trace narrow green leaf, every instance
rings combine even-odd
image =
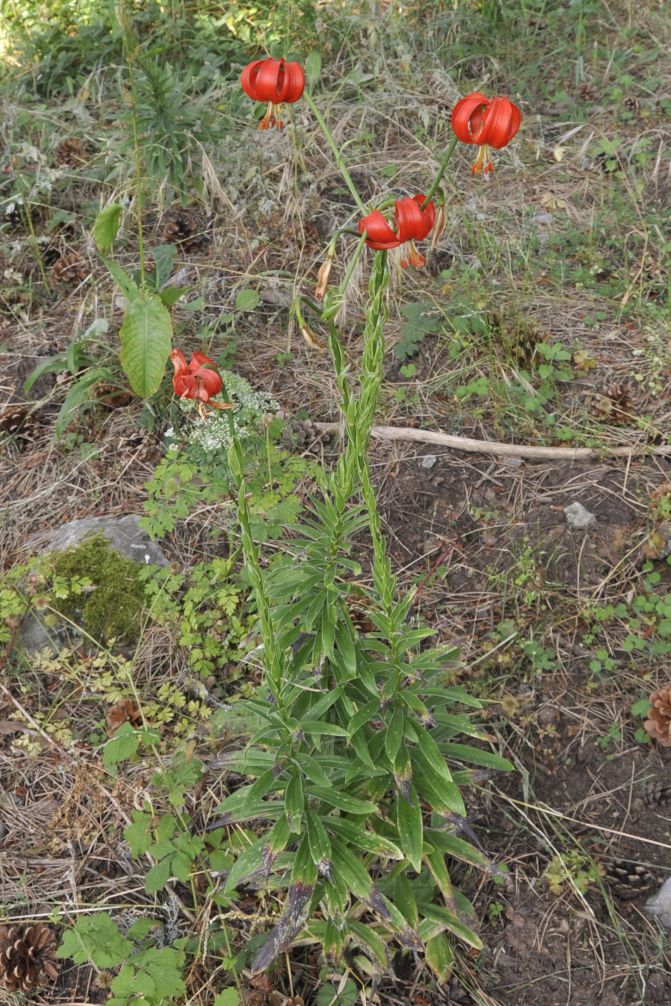
[[[379,713],[380,707],[379,699],[373,699],[362,706],[351,719],[349,723],[348,730],[349,736],[351,737]]]
[[[441,923],[447,929],[452,932],[467,944],[479,950],[483,948],[482,942],[479,936],[459,919],[455,914],[448,909],[441,906],[433,905],[422,905],[422,912],[427,918]]]
[[[321,721],[306,720],[301,722],[301,728],[303,732],[308,735],[324,735],[348,738],[348,730],[335,724]]]
[[[172,341],[172,325],[169,313],[156,294],[147,291],[139,291],[136,297],[128,302],[120,332],[121,346],[121,364],[130,382],[133,391],[141,398],[148,398],[158,390],[162,381]]]
[[[122,207],[117,203],[110,203],[99,212],[95,220],[93,227],[93,234],[96,246],[100,252],[104,253],[110,248],[118,232]]]
[[[311,796],[329,805],[348,813],[355,815],[360,815],[379,814],[378,805],[370,801],[353,797],[348,794],[339,792],[333,789],[329,789],[318,787],[314,787],[311,792]]]
[[[397,796],[396,807],[396,815],[400,844],[403,851],[415,871],[420,873],[423,850],[423,827],[422,814],[418,795],[413,785],[410,785],[410,802],[401,796]]]
[[[286,816],[291,832],[296,833],[300,833],[302,820],[305,810],[305,800],[302,783],[301,775],[297,772],[291,779],[288,784],[286,790],[284,803]]]
[[[341,842],[334,838],[332,842],[332,861],[334,874],[342,880],[356,897],[365,901],[369,898],[372,887],[372,881],[368,872],[359,859]]]
[[[463,744],[448,742],[441,745],[446,756],[450,756],[458,760],[499,771],[514,771],[514,765],[508,760],[499,755]]]
[[[314,811],[308,810],[306,814],[307,834],[310,851],[314,863],[321,872],[324,866],[330,863],[331,857],[331,844],[328,835],[320,818]]]
[[[426,838],[428,842],[442,853],[477,867],[488,870],[492,867],[491,860],[468,842],[446,831],[440,831],[431,829],[426,832]]]
[[[386,970],[388,966],[387,945],[384,939],[377,934],[370,925],[348,919],[347,925],[357,944],[374,958],[382,969]]]
[[[425,954],[426,960],[437,979],[440,984],[445,984],[451,977],[454,967],[454,955],[449,940],[445,935],[441,933],[427,942],[425,948]]]
[[[403,738],[405,719],[402,709],[397,708],[393,714],[385,732],[385,749],[391,765],[393,765]]]
[[[366,830],[363,824],[337,817],[328,817],[323,820],[328,830],[344,840],[348,845],[357,847],[366,852],[396,861],[402,860],[404,855],[401,849],[393,842],[385,837],[378,835]]]
[[[262,867],[263,859],[263,850],[265,843],[265,838],[261,838],[255,842],[238,857],[227,878],[223,892],[230,895],[243,880]]]

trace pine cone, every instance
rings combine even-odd
[[[640,99],[632,95],[625,97],[623,103],[623,107],[628,111],[634,113],[638,112],[640,109]]]
[[[187,250],[197,250],[209,244],[209,236],[206,232],[206,221],[204,215],[196,209],[188,208],[175,208],[168,211],[163,219],[161,234],[163,239],[166,243],[175,244],[180,246]]]
[[[650,708],[648,712],[648,718],[644,722],[644,728],[652,738],[657,739],[662,746],[671,747],[671,687],[666,687],[650,695]]]
[[[136,728],[142,726],[142,716],[139,706],[133,698],[126,698],[121,700],[107,712],[107,720],[109,732],[112,735],[124,722],[129,722],[132,727]]]
[[[7,991],[27,993],[54,982],[58,975],[58,966],[55,956],[57,941],[55,935],[49,927],[40,923],[26,925],[21,923],[10,926],[0,926],[0,980]]]
[[[64,139],[56,148],[55,153],[56,164],[60,165],[75,168],[80,166],[85,163],[87,159],[84,146],[81,140],[75,137]]]
[[[655,878],[646,867],[640,864],[622,860],[616,860],[604,865],[604,879],[612,893],[622,900],[631,900],[642,894],[648,893],[656,884]]]
[[[580,85],[578,91],[580,98],[585,101],[592,101],[596,99],[598,95],[598,91],[594,85],[584,80]]]
[[[623,424],[632,423],[634,406],[631,395],[631,387],[625,382],[619,382],[611,385],[603,393],[598,395],[595,410],[601,420],[614,424]]]
[[[68,251],[63,254],[57,259],[52,267],[51,272],[55,281],[62,284],[77,283],[83,282],[90,275],[90,268],[88,262],[80,255],[74,251]]]

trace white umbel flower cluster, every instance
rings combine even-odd
[[[220,370],[223,384],[221,400],[234,402],[234,409],[229,411],[207,409],[204,417],[199,415],[197,403],[192,400],[181,399],[180,404],[183,410],[193,416],[193,422],[187,434],[188,442],[208,453],[219,453],[231,447],[230,422],[231,417],[237,438],[242,442],[259,431],[260,426],[266,417],[273,416],[279,409],[279,404],[269,393],[254,390],[246,379],[231,371]]]

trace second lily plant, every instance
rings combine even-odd
[[[217,824],[245,837],[244,847],[225,879],[224,894],[233,899],[247,886],[267,894],[266,912],[277,915],[251,967],[260,972],[296,943],[318,945],[329,962],[353,953],[373,971],[385,971],[395,947],[422,955],[440,983],[450,978],[456,938],[477,951],[481,946],[475,909],[452,881],[456,862],[487,872],[495,869],[483,851],[470,842],[462,789],[478,784],[491,772],[511,769],[510,763],[490,750],[487,735],[472,718],[480,703],[454,682],[452,647],[428,645],[433,630],[419,624],[413,612],[414,589],[401,590],[390,560],[374,492],[368,450],[383,374],[384,342],[390,250],[400,249],[401,266],[422,267],[422,242],[438,239],[446,216],[441,180],[458,141],[480,148],[472,172],[487,175],[494,170],[489,150],[505,148],[520,128],[520,110],[507,98],[471,93],[455,104],[444,156],[425,192],[390,197],[371,207],[363,202],[326,122],[306,87],[301,63],[260,57],[242,70],[241,85],[246,95],[266,107],[259,128],[284,127],[283,106],[306,100],[352,195],[354,217],[330,240],[315,294],[294,305],[302,329],[309,332],[302,313],[312,311],[325,331],[340,397],[344,436],[342,452],[279,558],[262,557],[251,531],[244,452],[236,433],[234,399],[210,359],[197,350],[188,364],[181,350],[172,350],[175,395],[197,401],[202,420],[229,424],[229,466],[237,491],[237,513],[247,575],[253,588],[259,617],[263,681],[255,696],[235,708],[246,717],[249,743],[223,757],[227,769],[238,782],[220,808]],[[373,251],[358,373],[348,363],[336,320],[351,275],[366,246]],[[341,244],[347,252],[340,285],[330,286],[328,273]],[[355,618],[351,600],[364,583],[367,619]],[[365,532],[370,547],[353,546]]]

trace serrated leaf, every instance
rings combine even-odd
[[[238,992],[235,987],[231,987],[216,995],[214,1001],[213,1006],[238,1006],[240,1001]]]
[[[152,867],[147,874],[145,880],[145,890],[149,893],[154,893],[163,889],[170,878],[171,874],[171,859],[168,857]]]
[[[158,389],[162,381],[172,342],[172,325],[169,313],[156,294],[140,290],[135,298],[128,302],[120,332],[121,346],[121,364],[129,380],[132,389],[140,398],[150,398]]]
[[[122,207],[117,203],[110,203],[100,211],[95,220],[93,227],[93,234],[96,246],[100,252],[104,253],[110,248],[118,232]]]

